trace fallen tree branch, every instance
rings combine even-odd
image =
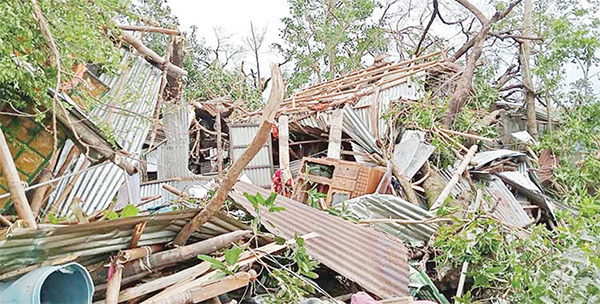
[[[135,31],[144,32],[149,32],[160,33],[170,35],[177,35],[175,36],[181,35],[181,32],[177,30],[158,27],[152,26],[143,26],[129,25],[125,25],[117,24],[116,27],[123,30]]]
[[[185,244],[192,233],[209,220],[211,216],[219,210],[243,170],[254,157],[258,153],[270,136],[271,127],[274,123],[274,117],[282,101],[284,92],[284,87],[283,78],[280,70],[275,64],[271,64],[271,71],[273,82],[272,90],[267,103],[264,109],[261,123],[258,131],[254,138],[242,155],[231,167],[223,179],[214,197],[198,215],[181,230],[173,242],[174,245],[181,246]]]
[[[122,39],[127,43],[134,47],[141,55],[158,64],[161,69],[169,71],[167,72],[175,77],[185,76],[189,73],[187,71],[169,62],[165,62],[165,59],[149,48],[142,43],[143,42],[129,33],[123,32]]]

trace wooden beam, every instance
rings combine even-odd
[[[327,158],[340,159],[341,141],[342,136],[343,114],[343,109],[336,109],[332,114],[330,122],[330,126],[329,141],[327,154]]]
[[[158,27],[152,26],[147,26],[125,25],[119,25],[121,24],[115,26],[118,28],[124,30],[134,31],[145,32],[149,32],[160,33],[170,35],[181,35],[181,32],[177,30]]]
[[[459,166],[457,170],[452,177],[450,181],[445,187],[442,192],[438,197],[430,209],[431,210],[435,210],[439,208],[445,201],[448,197],[451,191],[457,183],[471,161],[477,151],[478,147],[477,145],[472,145],[469,151]]]
[[[282,171],[282,184],[285,185],[288,180],[292,178],[292,174],[290,168],[289,140],[289,119],[287,115],[281,115],[278,120],[279,124],[279,158],[280,168]]]
[[[217,110],[218,108],[216,119],[216,129],[217,135],[216,133],[217,141],[217,158],[218,172],[219,178],[222,174],[223,168],[223,158],[222,139],[222,135],[221,114],[221,110],[219,104],[217,104]]]
[[[37,228],[37,224],[34,216],[27,199],[24,189],[7,143],[2,130],[0,128],[0,168],[7,181],[12,200],[18,215],[22,219],[23,219],[30,228]]]
[[[216,193],[209,203],[198,214],[195,218],[183,227],[173,242],[174,245],[179,246],[185,245],[192,233],[209,220],[211,216],[221,208],[231,189],[237,181],[243,170],[260,150],[270,137],[270,132],[275,116],[283,98],[284,88],[283,77],[280,70],[276,65],[272,63],[271,68],[272,81],[273,85],[269,99],[266,104],[258,132],[250,144],[239,159],[233,164],[223,179]]]

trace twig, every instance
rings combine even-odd
[[[52,59],[55,63],[57,71],[56,84],[55,89],[53,93],[53,103],[52,107],[53,111],[53,118],[52,118],[54,137],[54,150],[58,150],[58,143],[56,118],[55,109],[57,104],[60,103],[59,97],[59,93],[60,89],[62,68],[61,64],[60,55],[57,47],[53,37],[49,29],[48,24],[42,13],[38,0],[32,0],[34,11],[34,15],[37,20],[39,26],[43,36],[51,50],[52,55]]]
[[[451,191],[459,180],[461,176],[466,169],[469,164],[474,156],[478,148],[478,145],[473,145],[469,150],[467,154],[452,177],[450,181],[445,187],[442,192],[438,197],[430,209],[431,210],[435,210],[439,208],[445,201],[449,195]]]

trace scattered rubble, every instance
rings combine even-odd
[[[57,115],[60,121],[61,150],[48,149],[49,133],[33,120],[0,115],[8,139],[0,141],[3,157],[0,197],[2,229],[0,233],[0,302],[159,303],[232,303],[258,295],[283,294],[267,282],[276,271],[287,273],[274,285],[292,282],[303,289],[286,291],[300,303],[411,303],[416,300],[450,303],[434,282],[435,269],[425,267],[430,242],[443,224],[464,219],[467,213],[483,214],[514,230],[519,237],[528,237],[532,225],[561,226],[555,215],[559,208],[575,212],[545,195],[542,186],[551,182],[558,161],[549,149],[538,155],[530,148],[532,137],[511,125],[504,130],[513,137],[490,138],[471,131],[447,130],[434,122],[402,121],[400,117],[416,104],[428,102],[423,88],[448,85],[444,79],[461,71],[445,61],[443,51],[395,63],[381,63],[304,90],[283,101],[283,79],[274,66],[271,95],[263,110],[253,112],[241,111],[229,97],[185,104],[179,100],[163,100],[166,75],[174,79],[187,72],[145,48],[138,39],[128,33],[125,38],[142,56],[126,50],[122,69],[115,76],[97,75],[86,69],[77,83],[60,96],[71,108]],[[61,284],[70,286],[63,295],[56,295],[50,289]],[[486,113],[486,126],[503,116],[499,113]],[[160,124],[144,117],[160,117],[161,99],[166,105]],[[466,283],[464,264],[457,295]],[[116,132],[109,137],[101,129],[108,125]],[[515,105],[497,104],[502,110],[513,111]],[[330,285],[318,275],[319,270],[331,278]],[[37,286],[24,292],[23,283]],[[96,102],[111,106],[92,108]]]

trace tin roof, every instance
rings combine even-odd
[[[287,209],[279,212],[268,212],[263,208],[260,215],[261,221],[270,232],[285,238],[293,238],[295,234],[302,235],[313,232],[318,234],[318,237],[307,239],[305,245],[310,255],[333,270],[360,285],[367,290],[384,299],[396,296],[408,296],[409,272],[407,260],[407,251],[401,240],[372,229],[354,224],[283,196],[277,196],[276,204]],[[231,198],[251,213],[256,214],[250,202],[244,197],[243,193],[255,194],[260,193],[265,197],[270,195],[270,191],[242,182],[238,182],[230,194]]]
[[[424,220],[432,217],[430,212],[421,208],[398,197],[392,195],[378,194],[369,194],[346,201],[347,208],[360,219],[367,219],[376,218],[374,219],[389,218],[407,220]],[[427,242],[432,234],[438,229],[439,225],[434,223],[426,224],[404,225],[393,223],[373,223],[372,226],[376,229],[399,238],[416,246],[420,246]]]
[[[147,117],[152,117],[160,87],[162,71],[158,69],[141,57],[125,52],[123,58],[122,65],[127,67],[114,76],[103,75],[98,78],[110,88],[109,92],[104,95],[101,102],[113,106],[100,106],[93,109],[89,115],[95,123],[107,123],[114,132],[114,138],[124,149],[139,156],[147,134],[150,128],[151,122]],[[79,178],[69,196],[60,207],[60,214],[64,215],[70,212],[69,207],[73,198],[78,196],[82,201],[82,209],[88,213],[105,209],[125,180],[126,174],[124,170],[112,163],[107,162],[96,168],[83,173]],[[50,206],[60,195],[62,191],[72,178],[62,180],[50,198]],[[79,159],[74,159],[70,167],[72,172],[79,170],[85,156],[81,155]],[[58,163],[64,161],[72,145],[66,145],[62,152]]]

